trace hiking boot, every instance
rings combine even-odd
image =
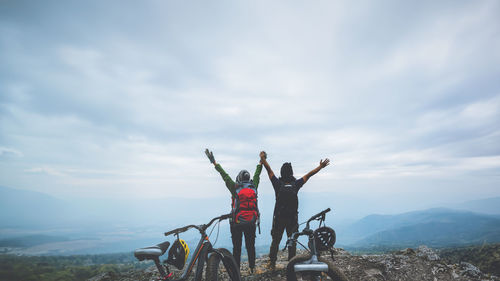
[[[276,264],[275,261],[269,261],[267,265],[266,266],[268,270],[273,270],[273,272],[276,268]]]

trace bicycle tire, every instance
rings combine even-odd
[[[309,280],[313,278],[307,278],[318,272],[313,272],[305,271],[301,273],[296,273],[294,269],[295,264],[309,260],[312,256],[309,254],[300,255],[296,256],[290,260],[287,266],[286,271],[286,275],[287,281]],[[328,272],[322,273],[331,279],[320,279],[323,280],[344,281],[348,281],[347,277],[335,266],[334,266],[332,262],[326,260],[320,257],[318,260],[327,264],[328,266]]]
[[[239,268],[232,254],[226,249],[222,248],[218,248],[209,256],[207,264],[206,279],[208,281],[230,280],[233,281],[241,281],[241,278]],[[221,270],[221,260],[225,270],[225,272]]]

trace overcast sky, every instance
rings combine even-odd
[[[389,195],[398,198],[422,198],[426,196],[446,196],[458,201],[500,195],[500,1],[124,1],[38,1],[0,0],[0,185],[13,188],[35,190],[63,198],[107,197],[111,198],[202,197],[228,195],[219,176],[202,153],[207,146],[229,174],[235,177],[240,169],[254,170],[260,150],[267,150],[272,168],[277,172],[284,161],[291,161],[297,176],[301,176],[318,165],[320,159],[329,157],[333,163],[310,180],[303,192],[335,192],[353,196]],[[272,192],[269,181],[263,171],[262,192]]]

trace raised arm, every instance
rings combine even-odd
[[[254,172],[253,180],[252,180],[255,187],[256,188],[258,188],[260,181],[260,176],[262,169],[262,165],[260,162],[256,167],[255,174]]]
[[[324,160],[320,160],[320,162],[319,166],[314,169],[302,177],[303,180],[305,184],[306,183],[310,177],[314,175],[322,169],[328,165],[329,165],[330,160],[327,158]]]
[[[234,197],[235,187],[235,183],[231,178],[223,169],[220,164],[218,164],[215,160],[213,153],[207,149],[206,148],[205,153],[212,164],[213,164],[215,169],[219,172],[226,185],[228,189],[233,195]]]
[[[260,160],[261,164],[264,165],[265,168],[268,174],[270,180],[274,175],[274,173],[269,165],[267,161],[267,155],[265,151],[261,151],[260,154]]]

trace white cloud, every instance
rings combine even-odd
[[[497,128],[495,126],[500,119],[500,95],[492,98],[477,101],[467,104],[444,109],[435,110],[425,113],[417,119],[415,131],[419,134],[426,134],[445,131],[445,132],[480,129],[487,127],[489,130]],[[478,136],[470,136],[474,138]]]
[[[38,173],[45,174],[58,177],[65,176],[65,174],[58,170],[52,167],[47,166],[43,166],[41,167],[37,167],[25,170],[25,172],[32,173]]]
[[[7,147],[4,147],[0,146],[0,157],[4,156],[3,157],[11,155],[18,157],[22,157],[23,155],[23,153],[15,149]]]
[[[395,2],[386,6],[327,2],[305,3],[212,3],[203,9],[194,11],[185,3],[146,3],[137,7],[120,5],[120,13],[109,13],[111,3],[100,3],[103,12],[87,27],[79,24],[88,20],[86,13],[70,18],[62,17],[58,9],[42,9],[37,14],[37,20],[46,19],[44,28],[31,24],[21,9],[1,21],[9,23],[8,33],[0,32],[0,57],[5,63],[0,70],[0,154],[4,169],[2,185],[25,186],[35,181],[55,194],[90,196],[146,196],[185,195],[187,189],[200,196],[224,195],[226,190],[211,189],[222,182],[203,154],[204,147],[211,148],[231,176],[241,169],[253,170],[260,150],[267,149],[273,169],[278,170],[282,162],[291,160],[298,175],[315,168],[320,158],[331,157],[333,166],[316,177],[318,183],[328,180],[367,180],[374,185],[384,181],[424,178],[429,180],[457,178],[498,168],[498,153],[500,101],[498,85],[487,78],[497,76],[500,59],[497,17],[498,5],[494,0],[475,3],[457,2],[452,6],[423,3],[416,13],[401,17],[407,11]],[[128,14],[138,18],[133,23],[123,20]],[[32,36],[46,30],[53,31],[44,37]],[[488,187],[497,184],[497,178],[488,178]],[[71,4],[62,5],[61,11],[75,9]]]

